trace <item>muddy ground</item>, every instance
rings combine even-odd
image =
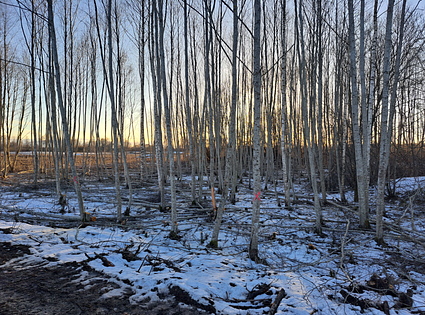
[[[170,294],[164,296],[161,302],[132,305],[129,300],[133,293],[129,291],[122,296],[105,299],[101,298],[103,294],[118,284],[108,281],[108,276],[94,270],[86,264],[68,263],[50,267],[46,266],[48,261],[36,265],[17,268],[14,264],[5,264],[12,259],[31,254],[29,247],[22,245],[12,245],[7,242],[0,242],[0,315],[41,314],[51,315],[66,314],[116,314],[187,315],[210,314],[197,308],[195,301],[191,300],[186,292],[172,289]],[[29,181],[31,177],[32,159],[31,155],[19,155],[14,174],[9,174],[8,180],[0,179],[0,184],[11,189],[17,184]],[[71,281],[80,278],[81,271],[86,271],[90,274],[86,279],[90,279],[90,290],[83,290],[87,285]],[[128,155],[131,166],[135,161],[134,155]],[[82,161],[77,159],[80,167]]]
[[[208,314],[192,305],[190,300],[186,300],[185,294],[173,291],[174,296],[163,296],[164,300],[160,303],[140,305],[130,304],[131,290],[119,297],[105,299],[101,298],[102,294],[116,284],[108,281],[108,276],[94,270],[87,265],[74,263],[67,263],[51,267],[46,266],[48,261],[43,262],[35,265],[16,268],[13,264],[6,264],[12,259],[31,254],[29,247],[22,245],[13,245],[3,241],[0,245],[0,315],[43,314],[49,315],[68,314],[99,314],[114,314],[185,315]],[[82,271],[88,271],[88,276],[84,278],[89,281],[91,288],[85,291],[86,283],[82,284],[75,280],[80,278]]]

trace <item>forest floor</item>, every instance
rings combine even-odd
[[[81,266],[77,263],[68,262],[54,266],[47,266],[47,262],[32,263],[24,268],[17,268],[13,264],[3,267],[9,260],[18,258],[24,255],[31,255],[30,247],[25,245],[12,245],[8,242],[0,242],[0,314],[5,315],[50,314],[77,314],[98,315],[121,314],[166,315],[170,314],[194,315],[206,313],[194,307],[180,305],[172,295],[164,296],[164,303],[159,303],[148,305],[130,303],[131,291],[125,292],[118,296],[103,299],[102,295],[114,286],[109,282],[110,277],[86,265]],[[84,278],[84,285],[79,281],[83,270],[86,274]],[[88,285],[91,289],[84,289]]]
[[[86,209],[96,220],[86,224],[79,222],[76,200],[71,181],[62,183],[62,189],[66,196],[66,204],[59,205],[53,177],[44,175],[38,186],[34,188],[30,172],[12,174],[0,182],[0,314],[248,314],[425,314],[425,196],[422,190],[425,178],[400,179],[397,183],[397,198],[387,201],[385,220],[385,246],[377,246],[374,240],[374,192],[371,188],[371,230],[359,230],[353,192],[347,192],[348,203],[341,204],[338,195],[328,195],[329,204],[323,205],[324,226],[322,235],[314,234],[314,213],[309,186],[305,179],[298,179],[295,184],[294,203],[290,209],[279,205],[274,191],[266,190],[261,193],[260,263],[253,263],[247,256],[250,230],[252,193],[247,179],[239,185],[236,203],[226,208],[218,249],[207,248],[213,230],[211,193],[205,184],[203,200],[196,206],[191,205],[189,179],[185,177],[177,183],[179,240],[169,239],[169,213],[160,211],[158,203],[158,188],[153,178],[133,187],[133,204],[129,215],[122,222],[116,223],[115,191],[111,177],[99,181],[89,177],[80,180]],[[127,207],[129,190],[122,186],[123,212]],[[282,199],[283,191],[279,184],[277,193]],[[217,203],[221,196],[216,192]]]

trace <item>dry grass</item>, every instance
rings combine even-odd
[[[32,172],[34,167],[33,158],[32,154],[26,152],[18,155],[14,169],[11,169],[8,164],[8,174]],[[94,154],[84,155],[79,154],[74,156],[74,160],[78,171],[82,171],[84,166],[86,172],[89,171],[93,172],[96,168],[96,157]],[[45,154],[43,153],[39,155],[39,164],[41,173],[49,173],[54,172],[54,162],[51,154]],[[127,162],[130,170],[139,170],[140,158],[138,153],[127,153]],[[99,158],[99,167],[110,169],[113,167],[113,161],[112,154],[108,153],[103,153],[103,158]],[[4,173],[4,154],[0,154],[1,164],[1,173]],[[119,162],[121,170],[124,168],[121,157]],[[13,162],[15,158],[15,154],[11,153],[10,158]],[[64,164],[65,159],[63,161]]]

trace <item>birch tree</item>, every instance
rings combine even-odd
[[[258,241],[259,227],[261,187],[261,164],[260,166],[261,159],[260,155],[261,151],[260,127],[261,119],[261,62],[260,58],[261,52],[261,0],[254,0],[254,26],[253,49],[252,57],[253,59],[253,69],[252,82],[253,88],[254,110],[253,148],[253,191],[254,195],[252,213],[252,221],[250,239],[249,250],[248,250],[250,259],[254,261],[258,261]]]
[[[378,244],[384,244],[383,223],[383,215],[385,208],[385,194],[386,176],[389,160],[393,121],[395,111],[395,107],[397,92],[397,88],[400,72],[400,64],[401,54],[404,32],[404,28],[406,5],[406,0],[403,0],[399,34],[396,57],[392,90],[390,88],[390,65],[392,42],[391,36],[392,31],[394,4],[394,0],[389,0],[388,3],[385,41],[383,79],[383,94],[382,103],[381,126],[381,137],[379,161],[377,190],[376,195],[377,203],[376,226],[376,240]],[[389,94],[391,92],[391,99]]]
[[[50,100],[51,115],[52,133],[52,139],[54,151],[55,169],[56,192],[58,199],[62,197],[61,193],[60,176],[60,170],[59,163],[60,165],[59,152],[59,144],[57,122],[57,115],[56,117],[57,112],[56,103],[55,87],[54,66],[54,61],[50,53],[49,60],[49,78]],[[50,47],[53,41],[50,38],[49,43]],[[52,47],[48,50],[52,52]]]
[[[140,0],[134,5],[138,13],[136,18],[137,28],[137,37],[138,59],[138,66],[140,82],[140,157],[140,178],[141,182],[143,182],[146,170],[146,164],[145,131],[145,67],[145,4],[145,0]]]
[[[114,11],[115,15],[115,24],[116,26],[115,33],[117,44],[117,76],[118,98],[118,108],[121,125],[117,122],[116,122],[119,139],[121,146],[121,155],[124,168],[126,186],[129,191],[129,199],[127,208],[125,212],[129,215],[132,204],[133,197],[132,194],[132,185],[130,177],[125,149],[124,134],[124,112],[125,86],[122,82],[123,72],[122,68],[123,68],[122,54],[120,44],[120,38],[117,6],[115,1]]]
[[[233,0],[233,35],[232,58],[232,99],[230,115],[230,122],[228,132],[228,146],[226,156],[225,172],[223,184],[222,196],[219,207],[216,211],[217,211],[214,228],[210,245],[212,247],[217,247],[218,243],[218,238],[224,211],[225,205],[229,197],[228,194],[229,187],[232,182],[232,175],[233,171],[232,168],[233,164],[232,162],[235,156],[236,138],[236,109],[238,98],[237,71],[237,62],[238,40],[238,9],[237,0]]]
[[[70,137],[68,129],[68,123],[66,117],[66,112],[63,104],[63,100],[60,76],[60,71],[59,60],[57,50],[56,38],[53,15],[52,0],[48,0],[48,18],[49,34],[51,46],[50,49],[52,57],[54,64],[54,71],[56,82],[56,90],[58,102],[62,120],[62,127],[67,150],[69,157],[69,161],[73,178],[74,187],[76,192],[78,201],[80,216],[82,220],[85,220],[85,210],[81,190],[78,176],[75,165]]]
[[[378,36],[378,0],[374,0],[373,26],[373,35],[371,51],[370,73],[369,88],[369,93],[367,101],[367,115],[366,119],[367,123],[367,131],[364,125],[363,129],[366,133],[366,137],[365,142],[367,145],[365,149],[365,159],[366,175],[365,182],[368,188],[370,181],[370,156],[371,146],[372,124],[372,112],[373,108],[374,100],[376,69],[376,55]],[[369,203],[369,192],[365,196],[365,201],[368,206]]]
[[[369,188],[365,186],[365,175],[364,154],[362,146],[363,142],[361,138],[359,119],[358,89],[357,78],[356,53],[355,27],[354,18],[354,11],[353,0],[348,0],[349,22],[349,40],[350,62],[351,101],[351,109],[353,134],[355,153],[356,167],[357,185],[359,200],[359,212],[360,226],[367,229],[370,225],[368,219],[368,205],[365,204],[365,190]],[[364,55],[364,51],[361,51],[360,55]],[[365,100],[363,92],[362,102]],[[364,61],[364,56],[359,59]],[[364,72],[364,68],[359,70]],[[364,39],[361,35],[361,39],[364,40]],[[362,7],[364,7],[363,3]]]
[[[119,159],[118,148],[119,144],[118,133],[118,126],[116,108],[115,99],[115,95],[113,73],[113,54],[112,31],[112,0],[108,0],[107,7],[107,29],[108,51],[108,58],[109,84],[108,88],[111,107],[111,113],[113,137],[114,157],[114,169],[115,183],[116,197],[117,207],[116,205],[117,213],[117,220],[120,222],[122,219],[122,203],[120,183],[119,175]]]
[[[9,59],[14,57],[9,55],[10,48],[9,39],[7,35],[10,27],[8,25],[9,19],[6,8],[0,12],[0,33],[2,37],[0,40],[0,44],[2,43],[0,50],[0,77],[0,147],[2,141],[3,157],[2,156],[3,163],[3,167],[0,159],[0,172],[3,172],[3,177],[6,178],[8,174],[10,161],[10,139],[12,132],[14,123],[13,122],[15,114],[17,93],[16,94],[17,86],[17,79],[14,79],[15,75],[15,66],[9,62]]]
[[[160,82],[161,77],[159,72],[160,66],[159,67],[160,60],[157,45],[155,45],[155,38],[158,38],[158,28],[156,20],[157,18],[156,13],[156,9],[152,8],[151,20],[150,22],[151,34],[149,43],[151,75],[152,75],[153,96],[154,118],[154,139],[156,162],[156,166],[158,179],[158,183],[160,202],[161,209],[165,208],[164,176],[163,155],[162,133],[161,122],[161,111]]]
[[[39,166],[38,157],[37,133],[36,122],[36,109],[35,104],[36,100],[35,83],[35,58],[36,24],[35,16],[36,16],[35,0],[31,0],[31,41],[30,46],[31,66],[30,70],[31,86],[31,106],[32,128],[33,154],[34,172],[34,185],[37,185],[38,179]]]
[[[141,102],[140,107],[140,142],[141,164],[141,182],[144,178],[144,175],[146,167],[145,138],[145,98],[145,82],[144,84],[145,78],[145,1],[143,0],[141,6],[141,18],[142,22],[140,28],[139,35],[140,33],[139,48],[139,66]]]
[[[286,78],[286,0],[281,0],[281,46],[282,51],[281,68],[281,102],[282,106],[281,113],[281,147],[282,163],[283,179],[285,195],[285,206],[290,207],[291,203],[289,186],[288,165],[288,157],[290,157],[287,153],[287,139],[290,139],[287,134],[287,128],[286,124],[287,118],[287,109]]]
[[[11,161],[10,164],[10,170],[13,172],[15,169],[17,162],[18,156],[21,150],[22,146],[23,137],[24,129],[24,119],[26,111],[26,106],[28,90],[29,86],[28,85],[28,79],[25,72],[21,72],[23,73],[20,76],[20,81],[23,82],[23,91],[21,95],[21,109],[18,126],[16,144],[17,145],[14,157]],[[0,76],[1,78],[1,73]],[[0,94],[1,96],[1,91]]]
[[[191,190],[192,202],[195,202],[196,198],[196,194],[195,165],[195,153],[193,137],[192,126],[192,117],[189,97],[190,99],[189,88],[189,55],[188,32],[188,15],[187,0],[184,0],[184,47],[185,69],[185,98],[186,120],[186,125],[188,134],[189,144],[189,148],[191,172]]]
[[[321,207],[318,195],[318,191],[316,177],[316,169],[314,159],[313,146],[311,132],[312,127],[310,126],[308,114],[307,101],[308,94],[307,89],[306,59],[305,54],[304,34],[302,12],[302,0],[299,3],[299,7],[297,7],[297,0],[294,0],[296,17],[295,20],[297,24],[295,27],[297,32],[297,46],[298,58],[300,62],[300,80],[302,116],[304,127],[304,139],[310,171],[310,179],[313,191],[315,218],[315,229],[318,234],[321,234],[322,230],[322,214]]]
[[[174,151],[172,141],[171,120],[170,109],[168,99],[167,87],[166,82],[165,62],[164,41],[164,19],[163,15],[164,5],[163,0],[158,0],[158,8],[156,9],[158,17],[159,33],[159,38],[157,44],[159,47],[160,69],[161,73],[161,86],[162,96],[166,121],[166,127],[168,146],[167,144],[170,173],[169,172],[171,191],[171,228],[170,237],[176,237],[177,232],[177,220],[176,197],[176,192],[174,170]],[[156,8],[156,1],[154,0],[154,8]]]
[[[322,0],[318,0],[317,3],[318,6],[317,11],[317,37],[318,43],[317,54],[318,62],[317,60],[318,72],[317,101],[318,111],[318,124],[317,128],[318,132],[317,138],[318,142],[318,166],[320,179],[322,200],[324,203],[326,200],[326,187],[324,171],[323,152],[323,87],[323,59],[322,34],[323,30],[322,23]]]
[[[204,0],[204,20],[205,30],[204,34],[205,40],[204,57],[205,55],[204,64],[205,89],[204,94],[204,108],[208,108],[208,113],[209,123],[208,127],[209,137],[209,148],[210,170],[210,187],[214,187],[214,174],[215,162],[214,164],[215,156],[215,150],[214,127],[214,122],[213,124],[214,117],[212,101],[211,90],[210,65],[210,58],[212,42],[211,33],[211,17],[210,19],[211,11],[211,0]]]

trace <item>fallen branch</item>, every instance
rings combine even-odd
[[[273,315],[276,313],[278,308],[280,304],[282,299],[287,295],[284,289],[282,288],[279,292],[275,300],[270,307],[270,309],[268,313],[268,315]]]
[[[116,266],[105,257],[103,255],[97,254],[95,251],[94,253],[96,258],[100,259],[102,262],[104,266],[109,267],[113,267]]]
[[[425,239],[425,235],[424,234],[417,231],[408,229],[394,223],[387,222],[383,222],[384,226],[385,227],[393,231],[394,232],[404,236],[410,240],[424,247],[425,247],[425,244],[423,240]],[[337,203],[330,200],[327,200],[328,203],[338,207],[345,210],[349,211],[355,214],[358,214],[355,210],[345,206],[340,205]],[[369,220],[371,224],[376,224],[376,221],[373,219]],[[407,233],[409,233],[415,235],[415,237],[413,236],[408,235]],[[367,233],[367,231],[362,230],[361,229],[362,233]]]
[[[350,220],[347,220],[347,224],[345,233],[342,240],[341,241],[341,253],[340,264],[340,268],[343,272],[347,278],[352,284],[353,282],[353,281],[348,274],[344,266],[344,262],[343,261],[345,256],[344,247],[347,236],[349,230]],[[347,242],[348,244],[348,241]]]
[[[357,212],[353,209],[349,207],[342,205],[339,204],[331,200],[326,200],[326,202],[337,207],[342,209],[345,210],[355,213]]]
[[[257,284],[248,294],[247,298],[248,300],[252,300],[259,295],[266,293],[270,289],[271,285],[272,284],[267,284],[263,283],[261,284]]]
[[[101,254],[98,254],[95,252],[94,251],[95,257],[90,257],[86,252],[85,255],[88,259],[87,261],[92,261],[96,259],[100,259],[102,262],[104,266],[109,267],[114,267],[115,265],[107,259]]]
[[[19,213],[24,213],[37,217],[37,216],[42,217],[48,217],[60,219],[65,219],[71,221],[79,221],[82,219],[79,217],[75,216],[71,216],[59,215],[48,213],[39,212],[31,210],[24,209],[13,207],[2,205],[0,205],[0,208],[10,211],[11,211],[16,214]]]

